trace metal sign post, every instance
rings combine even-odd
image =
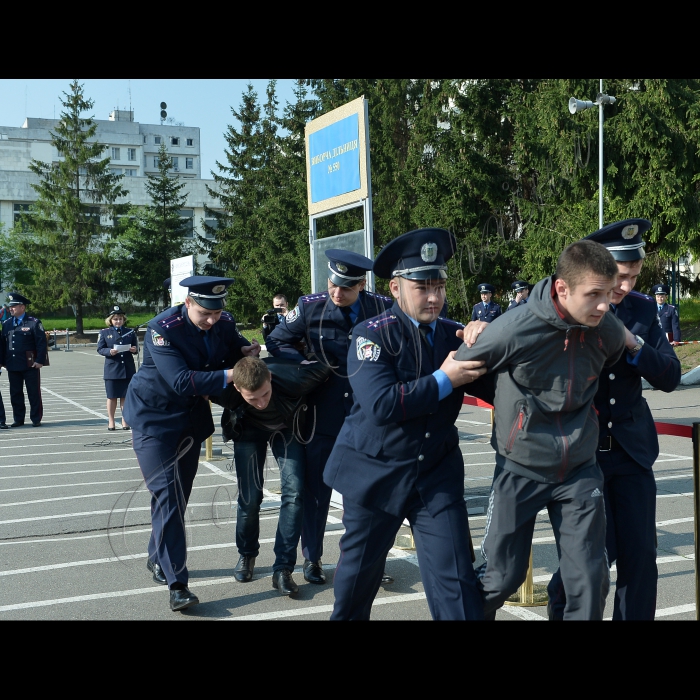
[[[368,110],[368,102],[363,96],[306,124],[307,176],[312,293],[325,290],[325,285],[320,289],[318,278],[325,280],[328,275],[315,274],[326,264],[319,254],[329,248],[340,248],[363,254],[372,259],[374,255]],[[323,239],[324,243],[320,248],[317,233],[317,219],[359,207],[363,208],[363,229]],[[370,271],[367,275],[367,289],[374,291],[374,274]]]

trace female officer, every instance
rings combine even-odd
[[[123,415],[128,384],[135,373],[135,366],[133,356],[138,350],[137,339],[135,329],[126,328],[126,316],[119,306],[115,305],[105,320],[109,327],[100,331],[97,352],[105,357],[104,376],[107,398],[106,404],[109,422],[108,431],[115,431],[115,413],[118,399],[120,400],[122,413],[122,428],[127,431],[131,428],[125,423]],[[118,351],[115,346],[130,345],[129,349],[124,351]]]

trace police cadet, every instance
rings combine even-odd
[[[652,293],[655,295],[660,323],[663,331],[672,345],[680,343],[681,339],[681,332],[678,312],[676,307],[667,303],[669,292],[669,287],[664,284],[658,284],[652,288]]]
[[[445,298],[446,264],[455,249],[455,237],[447,230],[430,228],[408,232],[387,244],[375,260],[374,273],[390,281],[390,290],[396,301],[390,310],[355,326],[347,367],[356,402],[338,437],[324,474],[325,482],[343,495],[345,533],[340,542],[341,555],[334,579],[335,604],[331,619],[369,619],[373,601],[380,585],[384,561],[405,518],[409,519],[414,535],[428,605],[434,619],[483,619],[483,610],[471,560],[469,527],[464,495],[464,465],[455,424],[466,388],[493,387],[488,380],[470,384],[486,371],[482,362],[454,362],[453,353],[461,344],[461,324],[439,317]],[[480,391],[481,398],[492,399],[494,394]]]
[[[611,309],[626,328],[626,351],[616,363],[602,372],[594,401],[599,423],[599,445],[595,455],[604,475],[604,497],[606,509],[606,547],[610,563],[617,561],[617,568],[613,620],[652,620],[655,614],[658,571],[656,564],[656,487],[652,467],[659,454],[658,438],[651,412],[642,394],[641,378],[645,379],[655,388],[669,393],[679,385],[681,371],[680,363],[658,324],[657,309],[652,298],[633,291],[645,257],[643,235],[652,226],[646,219],[629,219],[609,224],[586,238],[603,244],[616,259],[619,277],[613,292]],[[551,619],[562,619],[566,599],[558,570],[549,585]]]
[[[149,322],[145,333],[143,363],[129,385],[124,416],[133,431],[133,446],[147,487],[151,494],[152,534],[149,542],[147,566],[156,582],[169,585],[171,610],[181,610],[199,602],[198,598],[189,591],[184,516],[198,465],[201,443],[215,431],[207,397],[219,393],[232,381],[232,366],[244,356],[258,355],[260,347],[257,342],[249,343],[238,331],[233,317],[223,310],[228,286],[234,281],[228,278],[196,276],[183,279],[180,285],[189,288],[185,303],[164,311]]]
[[[529,294],[529,286],[527,282],[520,280],[514,282],[511,286],[516,294],[515,299],[511,301],[507,309],[507,311],[522,305],[526,304]]]
[[[481,321],[489,323],[499,317],[502,313],[500,305],[491,301],[492,296],[496,289],[490,284],[482,283],[477,286],[482,301],[474,305],[471,320],[474,321]]]
[[[345,250],[332,249],[325,252],[328,259],[328,291],[300,297],[296,306],[272,332],[266,340],[266,349],[274,356],[299,355],[293,346],[305,340],[310,358],[331,366],[333,371],[327,382],[308,396],[309,415],[306,422],[307,456],[304,496],[304,515],[301,538],[304,563],[304,579],[310,583],[323,584],[326,580],[322,568],[323,540],[332,490],[324,484],[323,473],[328,458],[345,419],[353,406],[353,391],[348,379],[347,360],[354,325],[377,315],[391,306],[391,299],[365,290],[365,275],[372,267],[372,261],[363,255]],[[392,578],[386,575],[383,582],[390,583]]]
[[[18,427],[24,425],[26,412],[23,387],[25,384],[30,407],[30,419],[34,427],[40,426],[43,415],[43,408],[40,389],[40,368],[47,363],[47,343],[44,329],[40,320],[26,314],[26,306],[31,303],[27,298],[15,291],[8,295],[8,304],[12,317],[2,323],[2,342],[0,346],[0,364],[6,367],[8,374],[11,401],[14,421],[11,427]]]

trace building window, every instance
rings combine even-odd
[[[136,177],[137,173],[136,169],[124,169],[124,174],[127,176],[132,177]]]
[[[186,169],[193,169],[193,158],[188,158],[190,157],[186,158]]]
[[[122,173],[122,169],[120,168],[110,168],[111,173],[115,175],[121,175]]]
[[[154,138],[154,142],[156,145],[160,145],[161,143],[161,137],[159,136],[155,136]]]
[[[146,144],[147,144],[147,137],[145,134],[143,137],[143,143]]]
[[[204,234],[206,238],[213,239],[215,236],[215,232],[218,228],[218,219],[214,218],[207,218],[204,220],[205,228]]]
[[[180,144],[180,138],[178,137],[171,137],[170,142],[171,140],[171,145],[175,146],[179,146]]]
[[[187,220],[183,222],[185,225],[185,237],[190,238],[194,237],[194,209],[184,209],[180,211],[180,215],[181,219]]]
[[[31,204],[14,203],[13,207],[14,213],[14,225],[21,225],[21,217],[23,212],[28,212]]]
[[[186,141],[186,145],[189,146],[193,146],[193,139],[191,138],[187,138]]]
[[[153,162],[153,164],[155,168],[159,168],[160,163],[159,158],[160,157],[154,157]]]
[[[111,150],[111,156],[112,160],[120,160],[120,148],[116,147],[112,147]]]
[[[136,149],[134,148],[129,148],[127,149],[128,159],[130,161],[136,161]]]
[[[173,168],[175,171],[179,171],[179,158],[177,157],[173,157],[172,160],[172,164]]]

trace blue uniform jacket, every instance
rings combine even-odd
[[[136,335],[136,330],[123,327],[118,328],[111,326],[100,331],[97,348],[97,352],[105,357],[103,379],[113,380],[130,378],[136,373],[133,353],[129,351],[122,352],[112,356],[110,352],[115,345],[129,345],[135,347],[139,347]]]
[[[454,333],[463,326],[455,321],[439,318],[436,325],[432,359],[424,349],[418,331],[395,303],[392,308],[374,319],[356,324],[353,333],[353,342],[348,354],[348,367],[355,400],[350,416],[346,419],[324,471],[324,482],[352,501],[365,507],[376,508],[400,517],[415,487],[432,516],[464,497],[464,465],[455,421],[459,413],[465,390],[487,401],[493,401],[493,381],[490,375],[453,391],[440,402],[437,381],[432,375],[452,350],[456,350],[463,342]]]
[[[636,367],[628,362],[629,354],[625,351],[619,361],[602,372],[594,402],[599,418],[601,440],[611,433],[628,455],[641,465],[650,469],[658,456],[659,450],[658,439],[651,412],[642,394],[641,378],[646,379],[653,387],[669,393],[679,385],[681,373],[680,362],[659,326],[656,303],[651,297],[631,291],[616,308],[616,316],[633,334],[641,337],[645,341]]]
[[[522,299],[519,303],[514,300],[511,301],[506,311],[510,311],[510,310],[526,304],[527,303],[527,299]]]
[[[308,396],[308,405],[312,412],[306,423],[310,432],[314,427],[317,434],[333,437],[337,436],[346,417],[350,412],[353,402],[352,388],[348,376],[347,357],[352,338],[352,326],[339,307],[334,304],[327,292],[300,297],[296,306],[266,339],[266,349],[274,356],[300,357],[293,346],[304,339],[307,346],[307,352],[315,355],[317,360],[332,367],[332,372],[328,380]],[[363,291],[359,296],[361,307],[355,324],[360,323],[381,313],[392,305],[392,299],[374,293]]]
[[[0,343],[0,365],[4,365],[8,371],[24,371],[30,368],[27,362],[27,351],[34,352],[34,362],[44,365],[46,364],[47,343],[44,329],[40,320],[25,314],[20,326],[14,328],[14,318],[10,318],[2,323],[2,343]]]
[[[209,333],[210,357],[199,329],[190,322],[185,304],[166,310],[149,322],[144,339],[143,363],[129,385],[124,416],[133,429],[162,441],[176,443],[183,431],[189,430],[198,444],[214,432],[214,425],[208,403],[201,397],[222,394],[224,386],[223,369],[231,368],[243,356],[240,348],[251,344],[238,332],[233,316],[225,311]]]
[[[668,339],[677,342],[681,342],[681,332],[678,312],[675,306],[668,304],[664,304],[658,314],[661,326],[663,332],[667,334],[671,333],[672,337]]]
[[[478,303],[479,304],[474,305],[471,320],[474,321],[481,321],[489,323],[499,317],[502,313],[500,305],[491,301],[485,309],[483,301]]]

